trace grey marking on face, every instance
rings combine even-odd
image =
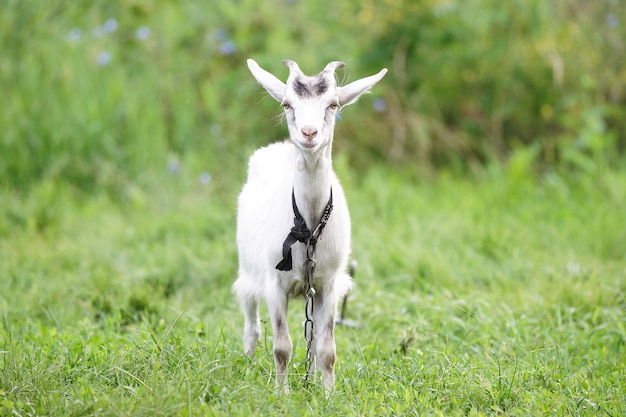
[[[295,79],[292,84],[293,89],[296,94],[301,98],[310,98],[314,96],[318,96],[323,94],[328,90],[329,86],[328,82],[325,77],[318,76],[311,81],[307,81],[300,78]]]

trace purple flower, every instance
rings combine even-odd
[[[217,124],[212,124],[210,127],[210,131],[211,135],[216,136],[220,135],[222,131],[221,126]]]
[[[137,39],[141,40],[145,40],[149,38],[151,34],[151,29],[145,26],[141,26],[136,30],[135,35]]]
[[[384,112],[387,108],[387,104],[384,98],[376,98],[373,102],[373,107],[376,112],[380,113]]]
[[[102,27],[103,31],[106,33],[113,33],[117,30],[118,26],[118,23],[116,19],[112,18],[111,18],[106,21]]]
[[[220,44],[220,52],[224,55],[230,55],[234,54],[236,50],[236,46],[234,42],[231,40],[226,40]]]
[[[220,28],[216,30],[215,30],[213,34],[214,39],[218,41],[218,42],[222,42],[227,40],[229,36],[229,32],[228,29],[224,28]]]
[[[109,64],[112,58],[111,54],[109,52],[105,51],[101,51],[98,55],[97,57],[97,61],[98,65],[103,66],[105,66]]]
[[[199,178],[199,180],[200,184],[204,186],[208,185],[211,181],[212,177],[208,172],[202,172]]]
[[[173,160],[168,163],[168,171],[172,174],[177,174],[179,171],[180,173],[181,166],[179,161]]]
[[[612,13],[610,13],[606,15],[606,23],[608,27],[614,28],[618,26],[619,25],[619,21],[618,17],[614,14]]]
[[[70,41],[75,42],[79,40],[81,38],[82,34],[81,30],[77,28],[74,28],[69,31],[67,36]]]

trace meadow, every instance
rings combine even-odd
[[[623,11],[616,2],[524,2],[472,1],[338,0],[329,12],[321,2],[279,1],[203,2],[151,2],[137,0],[57,2],[8,0],[0,12],[0,86],[4,97],[0,117],[0,416],[247,416],[324,415],[341,416],[626,416],[626,147],[624,132]],[[348,300],[346,317],[361,327],[337,327],[337,389],[328,395],[319,384],[304,386],[304,303],[291,302],[289,321],[295,352],[290,368],[290,396],[274,390],[271,327],[263,308],[262,341],[253,358],[244,356],[241,338],[243,319],[230,288],[238,270],[235,237],[236,198],[246,177],[247,159],[254,149],[285,136],[287,128],[275,118],[281,109],[265,97],[244,66],[250,56],[276,74],[287,75],[281,59],[292,57],[309,73],[335,58],[348,62],[340,81],[350,81],[388,66],[390,73],[371,94],[349,108],[337,123],[334,162],[351,207],[356,285]]]
[[[356,177],[338,161],[354,218],[354,259],[358,261],[355,289],[348,300],[347,317],[361,324],[361,328],[338,327],[337,391],[327,397],[320,386],[302,386],[305,345],[301,330],[303,302],[291,302],[290,323],[295,348],[291,371],[291,396],[275,393],[272,378],[271,330],[266,320],[260,349],[251,360],[243,356],[240,337],[243,320],[229,289],[236,273],[234,226],[236,188],[222,186],[218,177],[204,186],[183,167],[177,174],[163,174],[148,191],[137,191],[130,200],[119,202],[104,194],[77,199],[69,189],[40,187],[24,198],[4,191],[1,247],[0,408],[2,415],[185,415],[539,415],[616,416],[624,414],[626,317],[625,240],[626,176],[608,172],[596,178],[568,182],[556,174],[543,181],[507,179],[506,173],[478,181],[445,178],[421,183],[389,168],[376,169],[364,177]]]

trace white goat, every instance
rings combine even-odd
[[[314,333],[311,347],[316,366],[321,368],[324,385],[330,389],[334,384],[335,345],[334,334],[335,318],[338,301],[351,287],[351,279],[345,272],[350,249],[350,218],[343,190],[332,168],[331,155],[335,118],[341,108],[354,102],[380,80],[388,70],[384,69],[377,74],[340,87],[336,85],[334,71],[346,65],[341,62],[331,62],[316,76],[305,76],[296,63],[290,60],[283,61],[290,71],[286,84],[261,67],[251,58],[246,62],[252,74],[271,96],[283,105],[290,136],[289,140],[258,149],[250,158],[248,178],[238,199],[237,240],[239,255],[239,274],[233,287],[245,316],[243,339],[245,353],[252,355],[260,335],[258,303],[262,297],[266,300],[273,330],[273,351],[276,368],[276,385],[287,391],[287,368],[292,352],[292,343],[287,326],[288,299],[292,296],[303,295],[305,291],[306,242],[284,242],[294,226],[294,214],[298,210],[310,232],[319,224],[328,203],[334,207],[316,247],[316,267],[312,282],[314,290]]]

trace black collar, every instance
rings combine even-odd
[[[292,203],[294,214],[294,225],[284,242],[282,250],[283,259],[276,265],[276,269],[284,271],[288,271],[292,270],[292,254],[291,248],[294,243],[298,241],[310,245],[315,245],[319,237],[329,218],[333,208],[333,196],[331,187],[329,199],[319,223],[313,232],[307,227],[306,222],[300,213],[296,203],[293,188],[292,191]]]

